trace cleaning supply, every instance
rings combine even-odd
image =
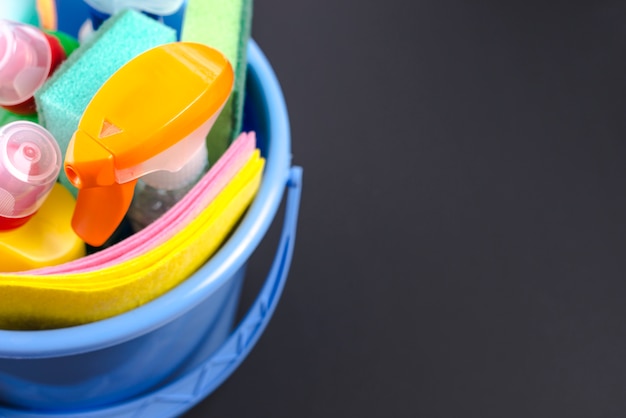
[[[232,68],[225,56],[215,49],[198,43],[176,42],[153,48],[135,57],[111,76],[91,100],[67,149],[64,167],[69,181],[79,189],[76,208],[72,222],[75,231],[88,243],[95,246],[102,244],[118,226],[128,210],[138,178],[159,170],[174,172],[181,170],[205,144],[205,139],[232,90],[234,76]]]
[[[235,84],[233,92],[229,100],[208,136],[207,140],[210,163],[216,161],[241,131],[247,61],[247,47],[250,37],[252,14],[252,0],[188,0],[184,21],[181,39],[185,41],[204,43],[223,52],[232,64],[235,71]]]
[[[57,143],[50,133],[41,126],[31,122],[23,121],[17,121],[0,128],[0,230],[9,230],[19,227],[28,221],[37,211],[51,190],[59,174],[62,162],[62,156]]]
[[[62,156],[58,145],[52,136],[42,126],[26,121],[16,121],[0,128],[0,270],[5,272],[25,270],[53,265],[72,260],[83,255],[85,251],[84,245],[71,228],[70,218],[74,208],[74,199],[65,189],[56,182],[62,163]]]
[[[57,39],[61,46],[65,54],[66,58],[70,56],[70,54],[74,52],[79,46],[78,40],[74,37],[63,32],[56,30],[48,30],[44,29],[43,32],[52,36]]]
[[[52,18],[57,27],[51,27],[51,29],[57,29],[76,37],[78,37],[80,28],[89,17],[89,8],[83,0],[37,0],[43,3],[54,3],[52,8],[47,9],[38,8],[40,15],[40,22],[48,15]]]
[[[118,14],[107,20],[93,36],[73,53],[35,95],[40,123],[50,131],[59,143],[62,153],[66,151],[69,142],[78,125],[79,121],[89,102],[96,92],[109,77],[122,66],[139,54],[155,46],[176,41],[176,35],[174,30],[134,10],[128,10]],[[60,181],[76,196],[76,191],[62,171]]]
[[[184,4],[184,0],[84,0],[86,4],[90,7],[90,16],[93,29],[98,29],[102,22],[111,16],[125,9],[133,9],[141,11],[153,18],[158,20],[163,21],[163,17],[172,15],[180,11]],[[180,30],[179,27],[174,29]]]
[[[36,112],[34,94],[67,56],[62,44],[58,38],[33,26],[11,21],[4,19],[0,19],[0,106],[12,112],[19,114],[32,114]]]
[[[143,11],[153,15],[162,16],[170,15],[178,11],[183,4],[184,0],[85,0],[86,3],[97,11],[111,15],[119,12],[125,9],[131,8]]]

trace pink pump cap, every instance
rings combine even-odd
[[[17,218],[25,221],[37,211],[51,190],[59,174],[63,161],[59,146],[54,138],[46,129],[39,125],[28,121],[15,121],[0,128],[0,218],[7,218],[12,221],[11,225],[15,228]],[[0,229],[10,229],[2,226],[0,221]]]
[[[3,19],[0,19],[0,105],[9,106],[20,104],[32,97],[37,90],[41,87],[48,77],[52,63],[52,56],[49,43],[42,31],[32,26]]]

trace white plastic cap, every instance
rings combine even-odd
[[[142,181],[146,184],[156,189],[167,190],[174,190],[183,188],[195,182],[201,175],[204,171],[208,163],[208,151],[204,143],[180,170],[173,172],[162,170],[156,171],[141,177]]]
[[[0,19],[0,105],[12,106],[22,103],[34,95],[47,79],[51,67],[52,56],[49,44],[44,34],[38,28],[28,25],[10,21],[5,19]]]
[[[135,9],[161,16],[167,16],[173,14],[178,11],[184,2],[184,0],[84,0],[88,5],[101,12],[111,15],[125,9]]]
[[[15,121],[0,128],[0,216],[8,218],[19,218],[28,216],[37,211],[51,190],[60,172],[62,164],[62,156],[59,146],[53,136],[43,127],[35,123],[24,121]]]

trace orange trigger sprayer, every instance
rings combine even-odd
[[[95,246],[102,245],[113,233],[124,217],[131,203],[137,178],[161,170],[176,172],[205,145],[206,137],[232,91],[234,75],[230,62],[218,51],[206,45],[188,42],[176,42],[159,46],[142,53],[123,66],[106,81],[94,96],[85,111],[67,149],[64,168],[70,182],[79,189],[72,225],[76,233],[86,242]]]

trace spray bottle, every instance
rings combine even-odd
[[[94,96],[85,111],[67,149],[64,168],[69,181],[78,188],[77,204],[72,221],[73,228],[86,242],[94,246],[103,244],[124,218],[131,204],[138,179],[155,172],[164,171],[175,174],[186,167],[199,172],[195,166],[205,164],[202,150],[206,145],[206,137],[231,93],[234,79],[232,67],[226,57],[215,49],[203,44],[187,42],[176,42],[156,47],[140,54],[123,66],[108,79]]]

